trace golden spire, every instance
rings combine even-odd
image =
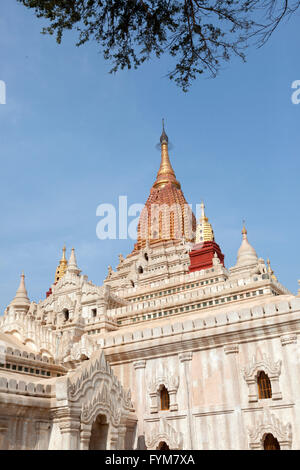
[[[64,246],[62,251],[63,251],[62,257],[58,266],[56,270],[55,277],[55,283],[59,281],[64,275],[66,271],[68,264],[67,260],[66,259],[66,246]]]
[[[160,138],[161,150],[161,162],[159,170],[157,174],[156,180],[153,186],[155,188],[163,188],[166,184],[171,183],[180,189],[180,183],[176,179],[176,177],[170,161],[168,150],[168,137],[165,131],[164,124],[164,119],[162,119],[163,127],[162,133]]]
[[[205,214],[205,206],[203,202],[201,204],[201,215],[196,231],[196,243],[211,242],[215,241],[214,237],[214,233],[211,225],[208,221],[208,219]]]
[[[243,239],[247,239],[247,231],[245,225],[245,220],[243,220],[243,226],[242,231]]]
[[[275,280],[277,280],[277,278],[274,273],[274,272],[271,267],[270,263],[270,259],[267,259],[267,263],[268,269],[267,267],[268,275],[269,273],[271,277]]]

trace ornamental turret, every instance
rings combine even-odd
[[[28,311],[30,306],[30,302],[25,285],[25,277],[24,273],[22,273],[20,283],[15,296],[10,305],[16,309],[25,311],[26,312]]]
[[[72,248],[71,253],[68,264],[67,272],[70,273],[78,275],[82,271],[78,268],[77,263],[77,262],[75,254],[75,250],[76,249]]]
[[[63,251],[62,257],[56,270],[55,277],[55,283],[57,283],[64,275],[67,269],[68,265],[68,263],[66,259],[66,246],[64,246],[62,251]]]
[[[197,223],[196,234],[196,244],[200,243],[209,242],[213,242],[215,241],[214,234],[212,227],[208,220],[208,219],[205,214],[205,206],[203,202],[201,204],[201,215],[198,225]]]
[[[270,259],[267,259],[267,271],[270,276],[273,280],[277,280],[277,278],[275,274],[274,273],[273,269],[271,268]]]
[[[205,213],[205,206],[203,202],[201,204],[201,214],[196,230],[196,242],[189,254],[190,258],[190,262],[189,271],[192,272],[211,268],[214,264],[217,258],[219,259],[219,263],[224,266],[224,255],[221,250],[219,246],[215,241],[214,231]]]
[[[257,264],[258,260],[258,258],[257,254],[255,250],[249,242],[247,236],[247,231],[244,223],[242,231],[242,242],[237,255],[237,261],[235,267],[240,267],[249,266],[255,264]]]
[[[62,250],[63,254],[55,273],[54,285],[65,275],[68,265],[68,263],[66,257],[66,246],[64,246]],[[52,293],[52,287],[50,287],[48,291],[46,293],[46,298],[50,296]]]

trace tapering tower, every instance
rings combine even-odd
[[[196,219],[187,202],[181,189],[181,185],[177,180],[170,161],[168,143],[168,137],[165,130],[163,121],[163,130],[160,138],[161,156],[161,164],[155,181],[152,187],[148,198],[140,217],[138,227],[137,242],[134,248],[134,252],[146,247],[147,242],[151,245],[157,245],[163,242],[171,241],[175,242],[184,239],[187,241],[194,241],[194,235],[196,227]]]
[[[210,268],[213,266],[214,258],[218,258],[218,262],[224,266],[224,255],[221,250],[219,246],[215,241],[214,232],[211,225],[208,220],[205,214],[205,207],[202,201],[201,208],[201,216],[198,224],[196,230],[196,242],[189,254],[191,263],[189,267],[189,272],[197,271]]]
[[[62,251],[63,251],[62,257],[56,270],[55,277],[55,283],[59,281],[64,275],[67,269],[68,265],[68,263],[66,257],[66,246],[64,246]]]
[[[66,246],[64,246],[62,250],[63,252],[62,257],[56,270],[55,275],[54,285],[64,276],[68,267],[68,262],[66,258]],[[48,291],[46,293],[46,297],[49,297],[52,293],[52,288],[50,287]]]
[[[15,296],[10,305],[14,307],[14,309],[20,310],[25,312],[25,314],[28,310],[30,306],[30,302],[25,285],[25,277],[24,272],[22,272],[21,277],[20,283]]]

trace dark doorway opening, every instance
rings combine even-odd
[[[280,450],[280,446],[278,440],[270,433],[266,435],[264,441],[264,450]]]
[[[106,420],[106,416],[104,415],[98,415],[95,421],[92,426],[91,435],[90,439],[89,450],[104,450],[107,448],[107,444],[108,432],[109,425]]]

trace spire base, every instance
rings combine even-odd
[[[224,266],[224,255],[221,250],[219,246],[216,242],[212,241],[213,242],[207,241],[209,242],[199,243],[195,244],[189,254],[190,260],[189,272],[199,271],[204,269],[208,269],[213,267],[213,260],[216,254],[219,260],[220,260],[220,264]]]

